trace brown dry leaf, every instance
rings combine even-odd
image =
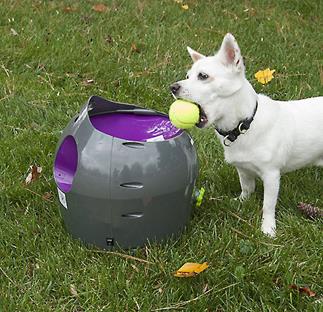
[[[208,268],[209,266],[207,262],[205,262],[201,264],[197,263],[185,263],[181,268],[177,270],[174,274],[175,277],[191,277],[195,276]]]
[[[25,184],[27,185],[37,180],[39,177],[42,171],[42,167],[34,165],[31,165],[30,167],[30,171],[27,176],[25,180]]]
[[[299,291],[300,293],[304,293],[310,297],[312,297],[316,296],[316,293],[308,288],[309,287],[300,287],[295,284],[294,284],[287,286],[291,289],[293,289]]]
[[[140,51],[135,43],[133,42],[131,45],[131,50],[132,52],[136,52],[139,53]]]
[[[42,197],[44,200],[48,201],[52,201],[53,197],[53,193],[51,192],[45,192]]]
[[[105,42],[111,44],[113,43],[113,39],[111,35],[109,35],[105,38]]]
[[[71,284],[70,287],[70,292],[72,296],[77,297],[78,295],[78,293],[76,289],[75,285]]]
[[[92,9],[96,12],[98,12],[102,13],[107,11],[108,9],[108,7],[106,5],[102,4],[95,4],[97,5],[93,5]]]
[[[94,80],[92,79],[86,79],[81,83],[86,86],[94,84]]]

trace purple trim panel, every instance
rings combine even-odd
[[[75,140],[72,135],[68,135],[63,141],[58,150],[54,164],[54,176],[57,186],[64,192],[68,192],[72,189],[72,184],[77,168],[78,159],[77,146]]]
[[[183,131],[173,126],[167,116],[153,115],[143,115],[128,113],[109,113],[106,114],[91,116],[90,120],[94,128],[108,135],[122,139],[127,140],[143,142],[150,141],[154,141],[154,139],[162,141],[171,139],[181,134]]]

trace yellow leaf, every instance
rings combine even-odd
[[[187,10],[189,9],[189,6],[187,4],[183,4],[182,7],[182,9]]]
[[[258,71],[255,75],[255,77],[260,83],[265,84],[269,83],[273,78],[273,72],[274,74],[275,70],[270,70],[270,68],[266,68],[268,69]]]
[[[175,277],[191,277],[195,276],[208,268],[209,266],[207,262],[205,262],[201,264],[197,263],[185,263],[181,268],[177,270],[174,274]]]

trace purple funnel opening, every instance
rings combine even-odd
[[[143,115],[127,113],[110,113],[99,115],[91,116],[90,120],[94,128],[104,133],[121,139],[144,142],[155,141],[162,141],[170,139],[181,134],[183,131],[173,126],[167,116],[155,115]]]
[[[67,136],[63,141],[58,150],[54,164],[54,176],[57,186],[64,192],[69,192],[72,187],[72,183],[76,172],[78,160],[77,147],[75,140],[72,136]]]

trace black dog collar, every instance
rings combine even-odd
[[[225,146],[228,146],[237,139],[240,135],[244,133],[249,129],[252,122],[257,111],[258,106],[258,102],[257,100],[255,108],[251,117],[243,120],[239,122],[238,126],[232,130],[228,131],[224,131],[215,127],[216,131],[221,135],[225,138],[224,139],[223,142]],[[230,140],[230,143],[226,142]]]

